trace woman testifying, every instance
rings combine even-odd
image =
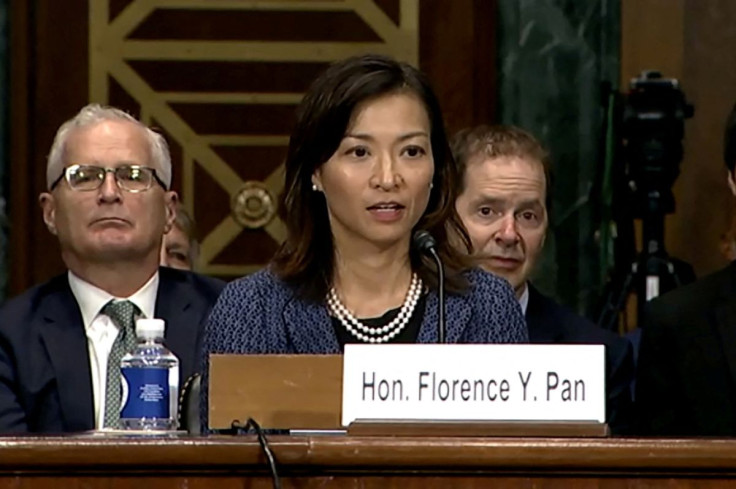
[[[204,337],[205,356],[211,353],[275,354],[296,353],[314,354],[339,353],[346,343],[431,343],[437,341],[437,271],[433,261],[412,247],[412,234],[420,228],[433,234],[446,272],[446,341],[466,343],[508,343],[528,341],[525,323],[510,286],[502,279],[469,266],[466,257],[451,246],[448,235],[467,249],[470,241],[455,211],[455,182],[460,177],[453,166],[438,101],[424,75],[409,65],[384,56],[368,55],[348,59],[334,64],[315,80],[298,108],[296,125],[290,140],[286,162],[285,186],[280,211],[287,228],[287,238],[268,268],[227,285],[213,310]]]

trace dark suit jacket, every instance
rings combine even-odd
[[[601,328],[542,294],[529,283],[529,300],[526,313],[526,319],[531,343],[552,344],[602,344],[606,346],[607,394],[606,410],[607,414],[607,421],[613,433],[626,433],[630,431],[633,423],[633,410],[631,394],[631,386],[634,376],[633,348],[628,340]]]
[[[647,319],[643,329],[639,358],[636,403],[641,431],[646,434],[667,435],[705,435],[736,436],[736,263],[701,280],[670,292],[650,302],[647,311]]]
[[[94,429],[94,408],[87,340],[79,307],[71,290],[66,273],[29,290],[8,302],[0,311],[0,433],[19,432],[72,432]],[[224,286],[223,282],[188,272],[161,267],[154,316],[166,320],[166,344],[180,359],[180,378],[182,383],[197,367],[202,331],[210,310]]]

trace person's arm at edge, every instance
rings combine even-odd
[[[25,412],[21,404],[17,391],[18,378],[17,380],[16,364],[11,346],[5,335],[0,334],[0,434],[13,433],[24,433],[29,431],[27,424]]]
[[[672,376],[676,369],[670,362],[672,351],[667,342],[667,322],[662,320],[654,307],[647,305],[645,324],[643,325],[637,372],[635,403],[637,434],[652,435],[672,434],[677,431],[676,394],[679,390],[676,384],[676,379]]]

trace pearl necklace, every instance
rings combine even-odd
[[[405,299],[397,316],[389,323],[381,327],[369,327],[359,321],[343,304],[340,300],[334,287],[330,289],[327,300],[329,310],[352,335],[361,341],[368,343],[383,343],[387,342],[399,334],[407,325],[412,315],[422,290],[422,280],[413,272],[411,283]]]

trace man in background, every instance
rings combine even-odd
[[[526,318],[531,343],[576,344],[601,344],[606,346],[607,392],[607,420],[613,432],[621,433],[630,430],[632,408],[631,385],[634,373],[633,352],[629,341],[599,327],[544,295],[533,286],[529,279],[542,250],[548,229],[548,210],[551,202],[549,168],[547,152],[533,136],[524,130],[510,126],[479,126],[458,132],[452,143],[453,155],[464,177],[456,204],[456,208],[470,236],[475,255],[481,267],[508,280],[514,289]]]
[[[645,434],[687,436],[736,436],[736,261],[722,269],[698,281],[676,289],[649,302],[640,346],[636,392],[636,402],[641,432]],[[726,182],[736,196],[736,105],[727,118],[724,141],[724,159],[727,171]]]
[[[180,385],[193,373],[199,359],[200,332],[223,283],[187,272],[159,267],[161,240],[174,223],[177,194],[171,190],[171,161],[165,139],[121,110],[92,104],[83,108],[76,116],[62,125],[56,134],[47,163],[47,189],[39,198],[46,227],[59,241],[63,260],[69,271],[14,298],[0,310],[0,432],[68,432],[118,427],[121,406],[120,358],[136,344],[134,321],[138,317],[159,318],[166,320],[165,343],[180,359]]]
[[[196,270],[199,253],[199,243],[196,236],[196,228],[194,220],[181,203],[176,206],[176,217],[170,230],[164,235],[161,248],[160,265],[185,270]]]

